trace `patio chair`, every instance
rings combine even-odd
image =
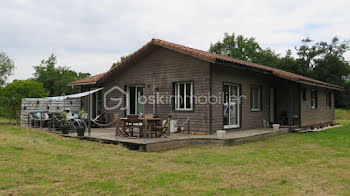
[[[126,127],[124,123],[123,122],[125,121],[121,121],[120,116],[120,114],[114,114],[114,119],[116,122],[116,131],[115,135],[118,136],[129,137],[129,135],[126,131]]]
[[[30,119],[30,123],[32,127],[38,127],[38,129],[41,125],[40,125],[41,120],[43,124],[42,125],[43,127],[48,127],[48,122],[50,119],[47,111],[41,111],[37,112],[31,112],[29,113]]]
[[[139,134],[138,137],[142,137],[143,135],[143,125],[140,125],[139,120],[139,119],[138,115],[128,115],[127,118],[127,123],[126,128],[128,128],[130,132],[130,136],[133,137],[134,132],[134,128],[137,128],[139,130]]]
[[[154,135],[157,137],[163,137],[161,136],[167,137],[168,121],[169,118],[168,117],[166,121],[165,119],[165,124],[164,122],[162,126],[155,126],[150,130],[152,130],[151,132],[151,136]]]
[[[61,129],[62,125],[63,125],[62,118],[59,112],[53,112],[49,114],[50,116],[50,121],[49,119],[48,124],[49,130],[53,130],[54,127],[55,129],[55,130],[60,129]],[[54,126],[53,125],[54,123]]]
[[[29,115],[30,120],[29,120],[31,128],[32,127],[40,127],[40,115],[39,117],[38,112],[30,112]]]

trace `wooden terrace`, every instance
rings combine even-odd
[[[68,134],[62,134],[59,132],[55,132],[65,137],[74,138],[112,144],[120,144],[132,150],[137,150],[147,152],[157,152],[171,150],[180,148],[185,147],[191,145],[216,145],[227,146],[243,144],[249,142],[259,141],[267,139],[275,136],[287,134],[289,129],[283,128],[276,131],[271,128],[266,128],[246,130],[230,132],[226,134],[225,138],[221,139],[218,138],[217,135],[197,135],[181,133],[172,133],[169,137],[147,138],[134,138],[119,136],[115,136],[115,128],[94,128],[96,129],[91,129],[91,133],[89,137],[87,133],[82,137],[78,137],[76,132],[72,132]]]

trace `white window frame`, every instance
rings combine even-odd
[[[136,89],[141,88],[143,88],[143,92],[145,90],[145,86],[143,85],[130,85],[132,86],[127,86],[127,92],[126,101],[127,111],[127,115],[130,115],[130,92],[131,94],[130,88],[133,87],[135,88],[135,98],[133,102],[135,103],[135,111],[136,115],[140,115],[138,114],[139,112],[137,107],[138,101],[138,90]]]
[[[175,110],[178,111],[193,111],[193,82],[175,82]],[[180,108],[180,89],[180,85],[183,84],[184,86],[184,107],[182,108]],[[187,101],[186,97],[189,96],[185,93],[187,92],[186,86],[188,86],[185,84],[190,84],[191,88],[190,94],[191,92],[190,99],[190,108],[187,108]]]
[[[262,104],[262,95],[261,97],[262,93],[262,87],[260,86],[251,86],[251,92],[252,90],[251,97],[251,111],[261,111],[262,109],[261,102]],[[255,103],[256,94],[255,93],[255,89],[259,89],[258,98],[258,104],[260,105],[256,106],[254,105]]]
[[[241,100],[238,100],[237,103],[237,124],[231,124],[230,119],[230,112],[228,112],[229,116],[228,117],[228,125],[224,125],[224,129],[240,128],[240,117],[241,119],[240,108]],[[230,106],[231,101],[230,96],[232,96],[231,93],[231,88],[232,86],[237,87],[237,96],[240,97],[240,85],[236,84],[228,83],[223,84],[229,86],[229,90],[228,109],[227,107],[228,111]]]

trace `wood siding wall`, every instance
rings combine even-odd
[[[210,78],[212,81],[212,95],[221,98],[221,102],[212,105],[212,133],[223,128],[223,99],[222,94],[224,81],[239,84],[241,88],[241,95],[245,96],[242,100],[241,107],[240,128],[226,129],[230,131],[260,128],[263,127],[262,120],[269,120],[270,114],[270,109],[269,105],[270,97],[270,87],[276,88],[275,95],[275,122],[279,123],[280,117],[282,110],[286,110],[289,115],[289,109],[290,93],[292,94],[292,103],[293,115],[301,115],[301,126],[309,125],[313,122],[317,123],[329,121],[334,119],[334,92],[332,98],[332,109],[326,109],[326,89],[318,88],[318,106],[317,110],[311,109],[310,92],[310,87],[307,85],[307,100],[303,102],[301,92],[299,100],[299,86],[304,87],[297,83],[274,77],[268,74],[259,73],[227,65],[215,64],[210,65],[210,63],[184,54],[160,47],[155,47],[148,53],[128,64],[126,69],[120,71],[112,75],[102,83],[95,87],[104,87],[103,94],[115,86],[117,86],[125,90],[126,86],[139,85],[144,85],[144,95],[148,96],[153,95],[153,87],[156,87],[160,96],[166,95],[171,96],[173,93],[173,82],[188,81],[194,82],[193,83],[195,97],[208,96],[210,92]],[[168,100],[166,104],[156,104],[155,113],[164,119],[170,114],[174,120],[178,120],[178,125],[181,125],[189,116],[191,119],[191,129],[194,131],[200,131],[209,133],[210,127],[210,108],[209,104],[194,104],[194,111],[174,111],[172,105],[172,100]],[[262,111],[251,111],[250,104],[251,99],[250,94],[250,88],[253,84],[262,86]],[[111,107],[117,103],[110,100],[111,97],[122,99],[122,106],[125,105],[125,96],[116,89],[107,96],[107,101],[106,106]],[[106,114],[107,123],[113,121],[113,114],[118,113],[122,116],[125,116],[126,112],[119,109],[107,110],[103,107],[102,111]],[[144,109],[144,113],[153,113],[153,104],[145,104]],[[87,111],[88,97],[86,97],[81,100],[82,107]],[[88,91],[91,86],[83,86],[82,91]],[[289,88],[293,89],[289,92]]]
[[[144,95],[148,96],[153,95],[153,87],[156,87],[160,96],[166,95],[171,96],[173,91],[173,83],[183,81],[193,81],[194,95],[198,97],[203,95],[207,96],[209,91],[209,63],[168,49],[157,47],[150,54],[146,55],[129,65],[126,69],[114,74],[113,77],[105,81],[103,85],[103,94],[115,86],[125,89],[126,86],[135,85],[144,85]],[[194,111],[173,111],[171,98],[167,103],[161,104],[156,104],[155,111],[160,117],[165,118],[169,115],[171,115],[173,119],[178,120],[178,125],[181,125],[189,116],[191,119],[191,128],[194,132],[195,130],[207,132],[209,131],[209,104],[204,105],[194,104]],[[117,90],[113,90],[107,97],[107,106],[111,107],[117,103],[110,101],[110,97],[117,98],[123,99],[122,106],[125,104],[123,94]],[[107,123],[108,122],[112,121],[114,113],[118,113],[124,117],[126,112],[119,109],[109,110],[102,109],[106,116]],[[144,113],[153,113],[153,104],[145,104],[144,109]],[[82,104],[87,110],[87,99],[82,99]]]
[[[245,70],[235,68],[231,68],[227,66],[221,65],[213,65],[213,96],[215,95],[221,97],[222,101],[221,104],[213,104],[212,108],[213,114],[212,126],[214,131],[218,130],[223,129],[223,99],[222,95],[224,82],[228,82],[238,84],[241,86],[241,95],[245,96],[245,98],[242,98],[241,107],[241,123],[240,128],[228,129],[226,130],[242,130],[247,129],[262,128],[263,126],[262,119],[269,120],[269,90],[271,83],[271,77],[263,74]],[[250,92],[250,87],[253,85],[262,85],[262,111],[251,111],[250,104],[251,99]]]
[[[334,106],[334,93],[332,90],[331,106],[333,107],[327,109],[326,104],[326,96],[327,88],[314,87],[307,85],[301,85],[301,89],[304,88],[306,89],[306,100],[303,100],[302,94],[302,92],[300,96],[301,104],[301,126],[305,126],[312,125],[312,123],[317,124],[325,122],[328,122],[335,119]],[[312,110],[311,105],[311,91],[312,87],[317,89],[317,108]]]

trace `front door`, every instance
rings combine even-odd
[[[143,114],[144,112],[144,105],[140,97],[144,95],[144,87],[142,86],[132,86],[128,87],[128,114],[138,114],[136,115]]]
[[[234,84],[230,84],[226,83],[228,84],[224,84],[224,88],[223,90],[224,96],[223,111],[223,115],[224,119],[223,120],[224,128],[236,128],[240,126],[240,90],[239,85]]]

